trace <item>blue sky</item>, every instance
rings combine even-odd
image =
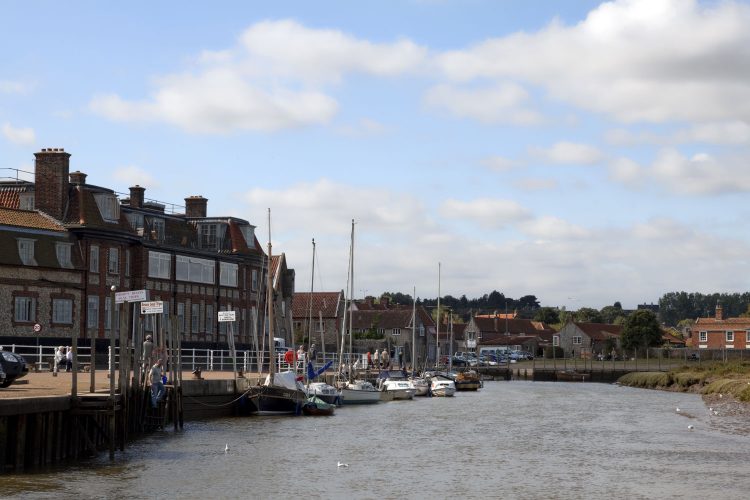
[[[208,215],[236,215],[256,225],[260,242],[267,242],[266,208],[271,208],[274,251],[283,251],[297,274],[296,290],[310,290],[311,238],[318,244],[315,290],[336,290],[345,287],[350,219],[356,219],[355,295],[400,291],[430,298],[438,294],[438,262],[442,263],[441,294],[478,296],[496,289],[514,298],[534,293],[544,306],[598,307],[620,301],[626,307],[657,300],[665,291],[745,292],[749,250],[747,197],[750,185],[750,4],[736,1],[644,0],[593,2],[419,0],[398,2],[217,2],[211,5],[176,2],[4,2],[0,28],[0,167],[33,170],[33,153],[43,147],[63,147],[72,154],[71,169],[87,172],[89,182],[124,192],[138,182],[150,198],[180,204],[190,194],[208,197]]]

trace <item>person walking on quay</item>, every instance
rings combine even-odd
[[[390,356],[388,352],[384,347],[380,357],[381,359],[381,364],[383,365],[383,369],[389,369],[390,367]]]
[[[165,393],[163,382],[162,359],[157,359],[151,369],[150,374],[152,403],[152,407],[156,408],[158,403],[163,397]]]
[[[373,356],[374,366],[374,367],[379,369],[380,368],[379,359],[379,353],[377,349],[376,348]]]
[[[310,345],[309,356],[309,360],[314,363],[316,359],[317,353],[316,347],[314,343]]]
[[[66,372],[70,372],[72,370],[73,362],[73,355],[72,346],[67,347],[66,360]]]
[[[56,374],[58,372],[60,367],[65,365],[66,363],[65,349],[63,346],[59,346],[55,353],[54,358],[54,370]]]
[[[366,355],[367,364],[366,369],[369,370],[372,365],[372,355],[369,349]]]

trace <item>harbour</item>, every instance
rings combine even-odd
[[[4,475],[5,498],[101,497],[272,498],[299,496],[314,498],[596,498],[605,494],[613,498],[694,498],[718,495],[722,498],[744,498],[750,481],[745,465],[750,458],[750,438],[713,427],[712,418],[699,395],[630,389],[613,385],[513,381],[485,383],[480,392],[459,392],[452,398],[427,398],[339,408],[333,418],[239,417],[187,422],[183,431],[161,430],[134,442],[112,463],[104,454],[84,462],[27,475]]]

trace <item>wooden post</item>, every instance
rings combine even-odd
[[[113,319],[114,315],[114,305],[116,300],[115,293],[117,288],[113,285],[111,288],[112,307],[110,310],[110,340],[109,344],[110,354],[109,370],[110,384],[109,412],[109,429],[110,433],[109,454],[110,460],[114,460],[115,448],[115,436],[116,432],[115,413],[115,374],[116,352],[116,332]]]
[[[77,384],[78,362],[78,346],[77,337],[78,333],[75,331],[73,331],[71,341],[71,348],[73,353],[72,366],[71,396],[73,399],[77,398]]]

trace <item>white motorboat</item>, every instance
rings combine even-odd
[[[378,403],[381,399],[381,393],[372,383],[362,380],[354,380],[350,382],[344,382],[340,391],[340,400],[342,405],[363,404],[371,404]]]
[[[401,400],[412,399],[416,393],[416,389],[411,381],[405,377],[401,371],[393,370],[385,370],[381,372],[378,381],[378,386],[384,397],[384,400]]]
[[[440,397],[450,397],[455,395],[456,389],[454,381],[452,380],[440,377],[433,377],[431,381],[430,391],[433,396]]]
[[[340,404],[340,392],[334,387],[324,382],[310,382],[307,387],[307,392],[309,397],[315,396],[327,403],[332,404]]]

